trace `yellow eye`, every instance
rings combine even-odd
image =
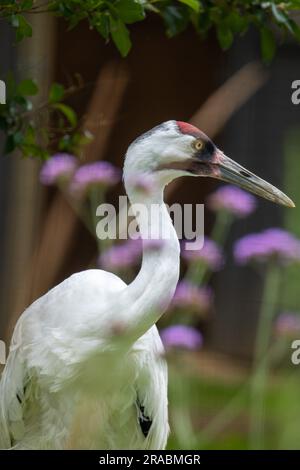
[[[197,150],[199,151],[203,149],[204,145],[204,142],[200,140],[197,140],[194,145],[196,149]]]

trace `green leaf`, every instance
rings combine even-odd
[[[53,83],[50,88],[49,95],[49,103],[56,103],[62,100],[64,96],[65,92],[64,86],[62,85],[57,83]]]
[[[21,81],[17,87],[17,93],[19,93],[21,95],[28,96],[32,96],[37,94],[38,92],[38,87],[36,83],[31,79],[26,79],[22,81]]]
[[[109,14],[105,13],[97,13],[95,14],[94,14],[92,19],[92,23],[91,23],[95,28],[102,36],[106,41],[109,37],[110,29],[110,23]]]
[[[289,29],[298,41],[300,41],[300,29],[297,23],[291,19],[289,19],[288,26],[289,24]]]
[[[296,22],[289,17],[287,13],[277,6],[276,4],[272,3],[272,12],[274,17],[278,23],[279,24],[285,27],[291,34],[297,38],[297,40],[300,40],[300,29]]]
[[[4,154],[12,153],[16,146],[15,145],[13,135],[9,135],[6,139],[5,145],[4,148]]]
[[[166,7],[163,13],[163,17],[167,27],[167,36],[172,37],[180,33],[185,30],[188,25],[189,19],[189,14],[187,9],[182,6],[176,7],[171,5]]]
[[[74,15],[69,18],[68,19],[68,30],[71,30],[75,28],[78,24],[80,22],[86,18],[88,17],[88,13],[86,11],[83,11],[79,12],[74,13]]]
[[[23,134],[19,131],[12,134],[8,135],[7,139],[6,139],[4,151],[5,154],[13,152],[22,142],[23,140]]]
[[[19,15],[12,15],[10,18],[10,23],[14,28],[18,28],[19,26]]]
[[[276,50],[276,44],[275,40],[274,35],[271,30],[265,27],[264,27],[260,29],[260,37],[261,51],[263,59],[266,63],[270,63],[272,60],[275,54]]]
[[[31,101],[23,96],[19,95],[14,98],[14,101],[19,105],[26,111],[31,111],[33,106]]]
[[[197,13],[199,13],[200,9],[200,2],[197,0],[177,0],[180,2],[188,6]]]
[[[77,123],[77,118],[76,114],[72,108],[62,103],[55,103],[54,105],[53,103],[53,108],[61,112],[66,118],[68,120],[72,127],[76,127]]]
[[[23,144],[28,146],[33,145],[35,144],[36,138],[36,134],[34,129],[33,126],[29,125],[25,133],[24,138],[24,142]]]
[[[215,24],[219,24],[222,20],[222,10],[218,7],[214,6],[209,9],[209,14],[211,21],[215,23]]]
[[[125,23],[129,24],[137,22],[142,20],[146,17],[145,16],[144,10],[141,4],[134,0],[120,0],[115,4],[114,5],[115,9],[117,12],[120,19]]]
[[[4,131],[6,131],[8,129],[8,125],[7,120],[4,116],[0,116],[0,129]]]
[[[273,3],[272,7],[272,11],[274,16],[278,23],[285,27],[293,36],[295,36],[298,41],[300,40],[300,29],[297,23],[288,16],[287,13],[279,9]]]
[[[219,23],[217,26],[217,34],[218,40],[220,45],[223,50],[227,50],[232,44],[234,39],[233,34],[231,30],[228,26],[223,23]]]
[[[58,143],[58,149],[63,151],[66,152],[70,152],[72,149],[72,137],[68,134],[66,134],[62,136]]]
[[[61,2],[57,2],[56,5],[54,3],[53,10],[60,16],[64,16],[67,18],[71,16],[72,16],[72,10],[71,10],[69,5],[67,5],[67,2],[59,1]]]
[[[227,26],[233,33],[240,34],[244,33],[247,30],[248,26],[248,21],[246,17],[238,13],[240,12],[233,10],[232,11],[225,19],[224,22]]]
[[[131,42],[128,29],[125,25],[120,19],[116,20],[112,17],[110,17],[110,29],[113,40],[118,49],[123,57],[126,57],[128,53],[131,48]]]
[[[198,18],[198,22],[196,24],[196,28],[199,33],[204,34],[209,30],[212,24],[211,21],[210,17],[207,11],[203,11],[205,12],[201,12]]]
[[[23,0],[20,5],[22,11],[23,10],[28,10],[32,8],[33,4],[33,0]]]
[[[24,38],[33,36],[32,35],[32,28],[25,18],[21,15],[16,15],[16,17],[13,24],[12,22],[12,24],[16,29],[16,38],[17,42],[19,42]]]
[[[277,8],[276,4],[272,3],[271,9],[274,17],[278,23],[286,23],[286,16],[282,10],[278,8]]]
[[[29,144],[25,143],[21,145],[20,150],[22,152],[22,156],[26,158],[30,157],[31,158],[39,158],[43,160],[45,160],[49,157],[49,153],[47,150],[36,144]]]

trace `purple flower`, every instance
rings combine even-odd
[[[152,250],[159,250],[164,244],[164,240],[157,239],[146,239],[142,242],[141,238],[136,239],[131,239],[121,244],[116,245],[110,248],[106,251],[101,254],[98,259],[98,264],[103,268],[109,270],[114,270],[125,269],[134,265],[138,263],[142,255],[143,251]]]
[[[298,239],[288,232],[284,230],[276,228],[272,228],[260,233],[247,235],[236,242],[234,248],[234,255],[237,262],[242,265],[252,261],[266,261],[271,258],[273,258],[280,262],[285,264],[295,261],[300,261],[300,240]]]
[[[161,338],[165,347],[168,349],[176,347],[189,349],[192,350],[197,349],[201,347],[203,343],[203,338],[200,332],[197,330],[195,328],[183,325],[174,325],[164,329],[160,331]]]
[[[197,261],[202,262],[209,267],[212,271],[216,271],[222,268],[224,263],[224,259],[222,251],[220,247],[212,240],[205,236],[203,247],[199,239],[199,248],[197,248],[197,240],[193,245],[193,250],[188,250],[184,247],[182,254],[183,258],[189,261]]]
[[[75,156],[64,153],[54,155],[49,159],[45,162],[41,169],[40,174],[40,181],[45,185],[51,185],[55,184],[59,180],[64,180],[68,179],[72,176],[76,169],[77,165],[77,160]]]
[[[216,190],[215,192],[208,196],[207,200],[209,208],[214,211],[224,210],[233,214],[238,217],[245,217],[251,214],[255,210],[256,206],[256,201],[255,197],[248,193],[234,186],[230,185],[225,185]]]
[[[119,244],[110,248],[106,251],[101,254],[98,259],[98,263],[100,267],[109,270],[114,270],[125,269],[130,267],[136,264],[140,258],[142,253],[142,244],[140,239],[134,240],[131,239],[121,244]]]
[[[275,322],[274,328],[276,335],[284,337],[294,337],[300,334],[300,314],[288,312],[280,314],[277,318]]]
[[[88,164],[83,165],[78,168],[74,175],[72,183],[71,188],[74,192],[82,192],[86,190],[93,185],[102,185],[106,187],[116,184],[120,179],[120,170],[108,162],[104,161],[99,161]]]
[[[143,239],[142,247],[144,250],[145,251],[154,251],[159,250],[165,245],[165,241],[166,240],[157,238],[158,239],[152,238],[154,239],[148,238],[150,239]],[[142,239],[139,240],[142,241]]]
[[[199,312],[204,312],[208,310],[211,304],[212,295],[210,289],[203,287],[199,287],[196,285],[187,281],[182,281],[178,283],[171,305],[174,307],[180,308],[193,309]]]
[[[139,175],[137,176],[132,176],[128,181],[131,187],[135,189],[136,191],[141,193],[144,194],[150,194],[155,188],[155,181],[153,177],[153,175]]]

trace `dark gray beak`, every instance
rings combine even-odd
[[[294,202],[284,193],[269,183],[257,176],[226,156],[226,155],[218,149],[215,156],[216,161],[217,171],[213,176],[224,181],[238,186],[246,190],[273,202],[289,207],[295,207]]]

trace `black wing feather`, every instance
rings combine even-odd
[[[152,419],[147,415],[145,411],[145,407],[142,405],[141,404],[139,400],[137,398],[138,418],[141,430],[146,439],[147,435],[148,436],[152,423]]]

